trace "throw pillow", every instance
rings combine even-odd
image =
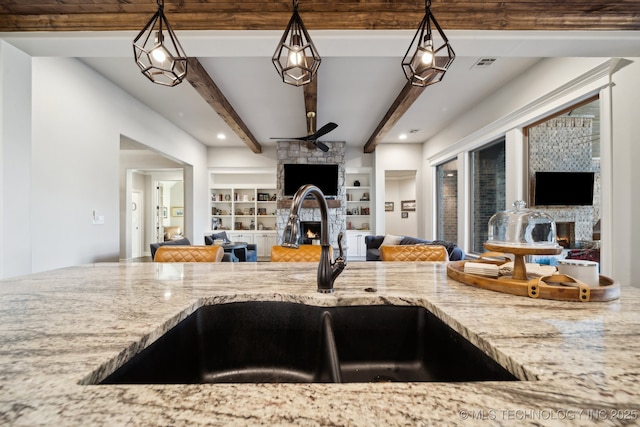
[[[404,236],[398,236],[386,234],[381,246],[388,245],[399,245],[402,240]]]

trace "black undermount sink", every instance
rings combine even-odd
[[[318,307],[286,302],[247,302],[206,306],[199,309],[105,379],[101,384],[156,384],[312,382],[328,383],[333,382],[437,381],[441,382],[517,380],[514,376],[424,308],[404,306],[374,306]]]

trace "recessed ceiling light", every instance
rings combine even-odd
[[[400,140],[404,140],[407,139],[407,134],[403,134],[405,133],[401,134],[400,133],[399,138]]]
[[[217,136],[218,139],[222,140],[226,139],[226,135],[223,133],[218,133]]]

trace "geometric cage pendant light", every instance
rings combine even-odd
[[[174,32],[164,14],[164,0],[157,0],[158,6],[157,11],[133,41],[134,58],[142,73],[154,83],[167,86],[174,86],[182,82],[187,73],[187,57]]]
[[[321,59],[298,13],[298,0],[293,1],[294,10],[291,18],[280,41],[272,58],[273,64],[285,83],[296,86],[302,86],[312,81],[315,77],[321,61]]]
[[[402,62],[402,66],[406,77],[413,86],[419,86],[424,87],[441,81],[449,67],[455,58],[455,54],[447,38],[431,12],[431,0],[425,0],[425,6],[426,12]],[[432,31],[432,24],[434,25],[444,43],[438,47],[434,47],[434,43]]]

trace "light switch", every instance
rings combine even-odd
[[[97,215],[97,214],[96,210],[93,210],[92,219],[94,225],[103,225],[104,223],[104,216],[100,215]]]

